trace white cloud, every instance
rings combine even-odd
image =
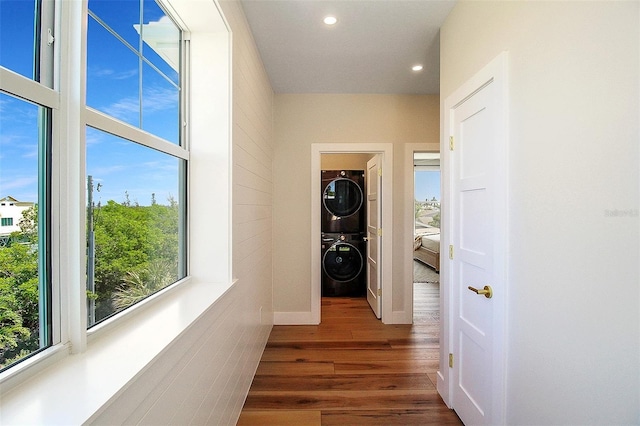
[[[139,113],[139,101],[137,97],[128,97],[120,100],[110,105],[102,110],[106,113],[114,117],[125,121],[133,115],[136,118]]]
[[[21,163],[20,158],[29,159],[37,158],[39,153],[37,141],[33,136],[16,134],[5,133],[0,135],[0,149],[4,150],[3,154],[15,160],[12,161],[13,165],[20,165]]]
[[[5,179],[0,180],[0,187],[3,194],[9,193],[7,191],[26,188],[37,184],[38,180],[38,176],[34,176],[14,177],[13,176],[9,179],[5,178]]]
[[[13,145],[19,142],[16,142],[23,138],[22,136],[15,134],[4,133],[6,129],[3,129],[3,133],[1,134],[0,135],[0,146],[4,145],[7,146],[15,146]]]
[[[150,21],[149,24],[157,24],[155,23],[164,24],[170,24],[174,25],[170,18],[168,16],[164,15],[157,21]]]
[[[85,141],[86,145],[89,146],[97,145],[102,143],[104,139],[104,137],[102,133],[94,129],[91,129],[91,131],[86,132],[86,136]]]
[[[177,91],[166,88],[151,88],[144,91],[142,100],[144,112],[146,114],[177,108],[178,102],[178,96]],[[126,121],[132,116],[136,117],[140,110],[139,99],[133,96],[123,98],[103,109],[104,112],[116,118]]]
[[[115,166],[101,167],[93,168],[90,172],[93,176],[97,176],[97,180],[103,181],[102,176],[109,175],[115,173],[120,172],[126,169],[125,166],[119,165],[113,165]]]
[[[22,158],[38,158],[39,150],[38,151],[38,146],[33,144],[28,144],[30,145],[24,145],[23,148],[24,153],[22,154]]]
[[[164,88],[150,88],[152,89],[145,90],[143,94],[143,103],[145,112],[152,112],[169,109],[176,108],[178,104],[178,94],[176,90]]]
[[[114,77],[113,78],[117,80],[122,80],[137,76],[138,74],[138,69],[130,69],[132,70],[123,71],[116,73],[114,73]]]
[[[136,68],[127,70],[117,71],[107,68],[90,67],[89,74],[91,77],[106,78],[110,78],[114,80],[122,80],[137,76],[138,74],[138,69]]]
[[[0,113],[3,113],[5,110],[6,104],[7,106],[10,102],[10,100],[8,99],[4,99],[0,98]]]

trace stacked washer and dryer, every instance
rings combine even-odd
[[[322,296],[328,297],[337,296],[364,296],[366,288],[365,274],[366,240],[364,174],[364,170],[323,170],[321,178],[322,202],[321,222],[322,242],[321,256],[322,276]]]

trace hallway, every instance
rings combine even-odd
[[[438,425],[461,424],[455,413],[445,406],[435,388],[438,365],[439,327],[437,311],[438,284],[415,284],[416,300],[416,317],[413,325],[384,325],[376,319],[364,298],[322,298],[322,324],[318,326],[274,326],[240,417],[238,425],[380,425],[403,424]]]

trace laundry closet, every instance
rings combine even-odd
[[[366,164],[373,154],[321,154],[321,185],[317,196],[321,196],[321,280],[323,297],[364,297],[366,293],[366,264],[367,254],[366,221]]]

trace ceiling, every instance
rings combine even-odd
[[[275,93],[360,93],[383,94],[439,94],[439,29],[454,5],[455,1],[415,0],[241,0],[247,18]],[[338,21],[333,27],[323,23],[323,18],[329,15],[336,17]],[[412,71],[412,65],[423,64],[423,71]]]

